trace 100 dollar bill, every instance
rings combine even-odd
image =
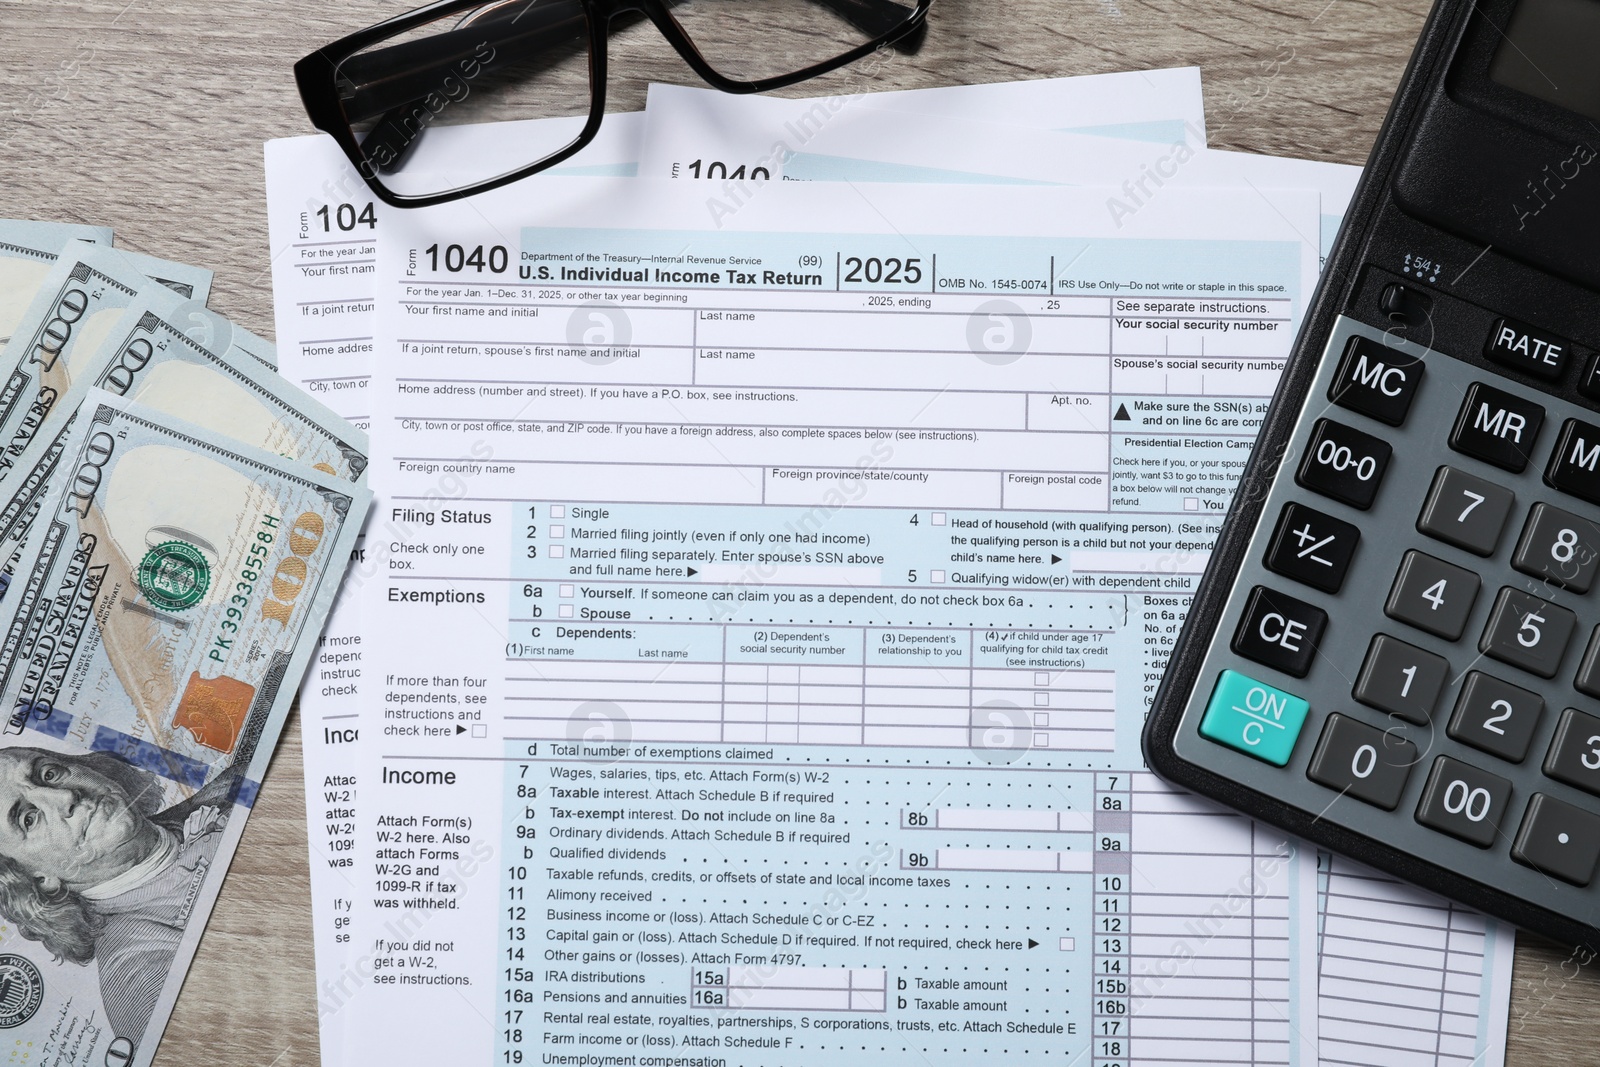
[[[74,241],[40,282],[33,299],[0,354],[0,479],[4,478],[20,451],[49,413],[59,395],[41,387],[40,377],[62,359],[71,359],[76,351],[92,352],[114,326],[122,313],[152,281],[142,268],[182,267],[104,247]],[[209,292],[210,272],[202,272],[204,292]]]
[[[64,249],[73,241],[112,245],[112,233],[110,228],[18,220],[0,219],[0,346],[9,340],[17,324],[32,302],[42,282]]]
[[[0,892],[0,965],[10,1037],[28,1042],[43,1062],[147,1064],[155,1049],[346,564],[371,496],[365,489],[170,419],[107,393],[92,393],[66,446],[61,477],[12,590],[13,614],[0,639],[0,811],[0,855],[18,873],[10,892]]]
[[[0,390],[0,484],[16,471],[37,435],[56,415],[71,383],[96,364],[108,344],[120,342],[125,312],[134,305],[159,307],[167,322],[206,337],[217,331],[218,320],[231,332],[231,327],[197,301],[151,278],[132,265],[143,260],[114,250],[84,246],[84,250],[57,262],[13,340],[0,353],[0,374],[9,371]]]
[[[12,460],[18,475],[4,479],[0,502],[0,595],[4,595],[14,574],[15,561],[26,546],[40,502],[54,483],[70,427],[90,389],[101,388],[186,421],[195,422],[227,438],[296,460],[341,478],[360,482],[368,464],[367,435],[239,349],[223,355],[205,348],[184,331],[193,305],[158,286],[148,285],[94,351],[75,350],[40,375],[39,389],[60,397],[43,423]],[[226,344],[228,333],[213,335]],[[223,319],[221,330],[232,329]]]

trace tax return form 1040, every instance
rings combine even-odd
[[[390,209],[375,202],[332,139],[315,136],[270,142],[266,154],[277,339],[285,354],[283,371],[359,426],[368,427],[366,392],[373,354],[373,287],[376,247]],[[372,978],[370,957],[350,937],[354,821],[360,807],[354,753],[358,735],[354,709],[362,679],[362,636],[353,597],[346,595],[328,622],[315,669],[301,692],[307,792],[319,801],[309,822],[314,930],[317,938],[318,1006],[325,1058],[338,1057],[347,1004]],[[982,85],[958,85],[853,97],[908,114],[957,118],[1002,110],[1014,122],[1044,130],[1085,123],[1137,138],[1159,138],[1206,124],[1198,69],[1191,67]],[[632,174],[637,168],[645,116],[612,114],[583,153],[521,189],[532,189],[558,174]],[[454,136],[460,150],[516,164],[525,125],[581,125],[581,120],[558,119],[437,129],[430,136]]]
[[[379,256],[373,483],[382,496],[361,568],[369,686],[363,706],[361,865],[370,865],[353,926],[379,977],[348,1006],[367,1055],[411,1061],[773,1063],[816,1061],[957,1064],[983,1053],[1116,1065],[1193,1058],[1222,1063],[1311,1063],[1315,1057],[1315,889],[1311,856],[1249,822],[1165,789],[1142,769],[1137,746],[1142,713],[1317,270],[1317,198],[1313,193],[1177,189],[1116,227],[1089,190],[772,184],[715,227],[686,183],[573,181],[388,217]]]
[[[359,426],[368,426],[367,387],[372,358],[374,251],[390,209],[374,201],[331,139],[319,136],[283,139],[267,145],[266,162],[278,342],[285,354],[284,372]],[[325,1060],[338,1058],[347,1001],[371,981],[370,956],[353,942],[348,928],[355,886],[351,879],[354,823],[360,802],[353,747],[358,743],[354,709],[362,675],[361,633],[353,596],[346,595],[327,625],[316,668],[301,692],[306,782],[318,817],[310,820],[313,919],[317,948],[319,1016]],[[1158,139],[1205,125],[1198,69],[1181,68],[995,84],[963,85],[862,95],[877,107],[952,118],[1002,111],[1015,123],[1049,129],[1075,123],[1126,136]],[[534,189],[554,175],[633,175],[638,163],[644,114],[610,114],[595,140],[577,157],[522,188]],[[435,129],[430,135],[456,137],[459,150],[516,164],[523,122]],[[582,120],[552,119],[537,121],[576,127]]]

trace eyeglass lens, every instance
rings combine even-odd
[[[585,9],[579,0],[503,0],[466,13],[445,17],[368,46],[338,65],[336,80],[345,116],[379,180],[399,196],[423,196],[482,183],[546,159],[575,142],[590,111],[590,33]],[[459,127],[464,124],[552,118],[554,122],[519,122],[503,129],[493,146],[486,149],[480,139],[467,151]]]

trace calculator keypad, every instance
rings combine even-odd
[[[1344,715],[1334,713],[1329,716],[1306,773],[1313,781],[1391,812],[1398,804],[1412,767],[1418,761],[1417,748],[1413,743]]]
[[[1329,399],[1341,406],[1367,415],[1393,426],[1399,426],[1404,422],[1425,370],[1423,361],[1415,355],[1390,348],[1370,337],[1351,337],[1335,380],[1329,392]]]
[[[1544,503],[1537,503],[1532,508],[1511,560],[1512,567],[1525,574],[1549,580],[1557,585],[1578,593],[1587,592],[1592,585],[1600,555],[1600,528],[1586,519]]]
[[[1352,693],[1359,702],[1419,725],[1428,723],[1449,675],[1449,664],[1444,658],[1384,634],[1373,637]]]
[[[1288,762],[1310,706],[1301,698],[1261,682],[1240,672],[1224,671],[1213,692],[1200,728],[1202,736],[1278,766]]]
[[[1596,796],[1600,796],[1600,719],[1572,708],[1567,708],[1561,715],[1543,766],[1544,773],[1555,780],[1569,784]]]
[[[1277,573],[1326,592],[1338,592],[1359,541],[1359,531],[1355,526],[1298,503],[1290,503],[1283,509],[1267,555],[1266,566]]]
[[[1567,341],[1515,319],[1502,317],[1494,324],[1485,347],[1485,357],[1506,366],[1548,380],[1556,380],[1563,374],[1571,347]]]
[[[1479,645],[1480,651],[1494,658],[1545,678],[1552,678],[1556,674],[1576,623],[1576,616],[1569,610],[1517,589],[1505,587],[1498,593]]]
[[[1306,677],[1316,653],[1316,647],[1327,621],[1327,614],[1319,608],[1298,599],[1258,586],[1252,592],[1249,605],[1234,638],[1233,649],[1240,655],[1295,677]]]
[[[1479,671],[1471,671],[1465,679],[1448,727],[1449,736],[1507,761],[1519,764],[1526,756],[1535,730],[1542,716],[1545,701],[1537,694]]]
[[[1518,369],[1503,376],[1341,319],[1275,477],[1177,739],[1179,753],[1280,802],[1405,853],[1600,927],[1600,902],[1573,899],[1600,884],[1600,610],[1600,436],[1600,414],[1526,384],[1530,376],[1564,361],[1567,379],[1581,372],[1600,401],[1600,357],[1510,322],[1505,351],[1488,355]],[[1306,705],[1289,749],[1288,730],[1264,728],[1281,746],[1242,762],[1228,751],[1242,746],[1195,732],[1198,711],[1225,670],[1241,670]]]
[[[1592,697],[1600,697],[1600,625],[1592,632],[1587,646],[1581,658],[1573,686],[1580,692]]]
[[[1587,886],[1592,880],[1596,862],[1600,857],[1600,818],[1592,813],[1544,794],[1535,794],[1530,802],[1511,852],[1512,857],[1519,862],[1579,886]]]
[[[1551,486],[1591,504],[1600,504],[1600,426],[1578,419],[1567,419],[1557,439],[1556,446],[1545,474],[1545,481]]]

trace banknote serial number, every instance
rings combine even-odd
[[[224,621],[219,625],[224,632],[237,632],[245,611],[249,607],[255,584],[260,578],[270,555],[269,546],[275,543],[280,520],[275,516],[263,516],[262,524],[264,529],[258,530],[243,562],[239,580],[235,585],[236,593],[230,598]]]

